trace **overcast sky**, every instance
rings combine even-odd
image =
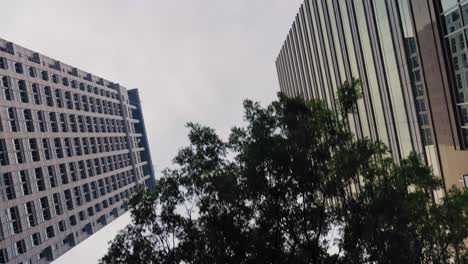
[[[163,168],[169,166],[178,149],[187,144],[185,122],[193,121],[214,127],[223,137],[229,133],[229,128],[242,122],[242,100],[248,98],[267,104],[273,99],[279,89],[274,62],[302,0],[110,0],[44,0],[38,1],[15,0],[2,2],[2,13],[0,25],[0,37],[18,44],[130,88],[140,88],[144,114],[153,161],[158,172]],[[67,264],[95,263],[106,251],[107,243],[129,220],[129,216],[123,216],[66,254],[54,263]]]

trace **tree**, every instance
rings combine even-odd
[[[466,253],[463,242],[467,235],[468,193],[452,190],[442,204],[433,203],[432,192],[440,187],[440,181],[433,177],[429,169],[421,164],[416,156],[412,155],[398,165],[390,158],[385,146],[377,142],[354,139],[340,118],[319,101],[306,102],[298,98],[288,98],[280,93],[278,99],[265,108],[249,100],[244,101],[246,127],[233,128],[228,141],[221,140],[213,129],[192,123],[188,123],[190,145],[180,150],[174,161],[174,168],[165,170],[154,192],[141,191],[129,200],[133,222],[117,235],[101,263],[273,263],[384,263],[395,263],[405,257],[402,263],[446,263],[449,258]],[[338,235],[330,239],[333,230],[339,230]],[[357,89],[356,84],[345,89]]]

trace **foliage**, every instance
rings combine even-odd
[[[338,102],[340,102],[340,108],[343,115],[355,113],[356,111],[356,104],[358,100],[362,98],[362,93],[360,89],[361,83],[360,79],[355,79],[353,78],[350,82],[347,80],[338,88],[337,95]]]
[[[448,193],[443,204],[433,202],[433,192],[442,186],[414,154],[396,165],[390,157],[385,146],[371,141],[354,139],[335,114],[319,101],[306,102],[279,94],[278,99],[265,108],[249,100],[244,101],[246,127],[233,128],[228,141],[221,140],[213,129],[192,123],[188,123],[190,145],[180,150],[174,160],[175,168],[165,170],[154,192],[141,192],[130,199],[132,223],[115,238],[101,263],[169,263],[173,264],[188,263],[196,264],[209,263],[315,263],[446,263],[457,253],[461,257],[467,252],[462,239],[468,237],[468,193],[453,189]],[[340,231],[331,239],[334,230]]]

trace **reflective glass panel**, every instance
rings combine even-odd
[[[452,8],[457,4],[458,0],[441,0],[442,6],[444,12]]]
[[[368,31],[366,17],[363,0],[356,0],[354,4],[356,15],[358,30],[359,35],[363,54],[365,71],[366,74],[368,87],[370,94],[375,117],[375,121],[379,140],[387,145],[389,145],[387,130],[385,123],[385,118],[384,114],[383,105],[381,98],[374,62],[373,54],[371,48],[371,44]]]
[[[401,154],[403,158],[408,156],[413,149],[412,144],[405,105],[396,57],[393,42],[385,0],[377,0],[373,1],[374,6],[374,11],[376,15],[376,19],[382,56],[384,61],[385,69],[392,108]]]

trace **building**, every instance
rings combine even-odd
[[[468,17],[468,1],[446,0],[306,0],[302,4],[278,56],[276,62],[281,91],[290,96],[300,96],[306,99],[316,98],[324,101],[331,109],[336,110],[336,88],[346,80],[357,78],[361,80],[363,98],[359,100],[356,112],[348,116],[350,130],[359,138],[367,137],[387,144],[395,160],[399,161],[414,150],[432,168],[435,175],[443,177],[446,189],[452,186],[468,187],[468,61],[467,57]]]
[[[0,205],[0,263],[49,263],[88,237],[127,210],[126,198],[139,188],[145,186],[154,187],[154,176],[138,91],[128,90],[124,87],[7,41],[0,39],[0,194],[2,201]]]

